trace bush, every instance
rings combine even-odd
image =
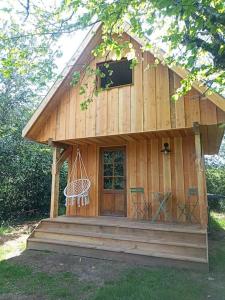
[[[5,136],[0,141],[0,163],[1,167],[0,172],[0,223],[7,220],[8,221],[15,219],[23,218],[27,215],[38,214],[38,215],[49,214],[50,204],[51,178],[51,166],[52,160],[51,149],[46,146],[24,140],[21,137],[21,128],[17,128],[13,135]],[[66,168],[64,167],[61,173],[61,191],[66,183]],[[62,193],[60,193],[60,203],[62,207],[64,202]]]
[[[210,166],[209,166],[206,171],[207,189],[209,194],[214,194],[213,196],[209,197],[209,201],[208,201],[210,209],[218,211],[225,212],[225,199],[222,197],[225,197],[225,167],[223,166],[218,167]]]

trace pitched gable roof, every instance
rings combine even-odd
[[[91,28],[78,48],[61,73],[58,80],[55,82],[49,91],[24,128],[21,135],[25,138],[33,126],[39,118],[53,97],[64,81],[68,76],[71,72],[74,67],[81,56],[84,50],[89,44],[93,38],[101,28],[101,23],[97,23]],[[225,111],[225,101],[224,97],[216,93],[212,93],[206,97],[218,107],[224,111]],[[124,23],[124,31],[143,47],[145,45],[145,41],[133,34],[128,23]],[[188,71],[178,66],[170,67],[170,69],[182,78],[185,78],[189,73]],[[207,87],[197,82],[193,82],[193,86],[199,93],[203,94],[207,91]],[[161,61],[165,55],[165,54],[162,50],[154,55]]]

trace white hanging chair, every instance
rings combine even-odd
[[[87,175],[87,173],[82,158],[79,148],[78,147],[76,158],[69,177],[74,179],[72,181],[69,179],[68,183],[64,190],[64,194],[66,198],[66,206],[73,205],[77,202],[78,207],[83,206],[85,206],[89,204],[89,195],[88,195],[91,185],[91,183]],[[78,173],[80,177],[79,179],[78,177],[77,179]],[[79,173],[78,172],[78,167],[79,169]]]

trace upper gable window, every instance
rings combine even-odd
[[[110,61],[102,63],[97,64],[97,68],[99,69],[101,74],[100,75],[98,79],[98,87],[103,89],[127,85],[133,83],[133,71],[131,68],[131,62],[126,59],[123,59],[119,61]]]

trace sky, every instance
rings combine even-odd
[[[82,42],[86,35],[88,30],[81,31],[81,30],[73,34],[67,35],[62,36],[59,41],[58,44],[60,47],[62,52],[62,56],[61,57],[56,59],[56,63],[60,72],[61,72],[75,52]]]

